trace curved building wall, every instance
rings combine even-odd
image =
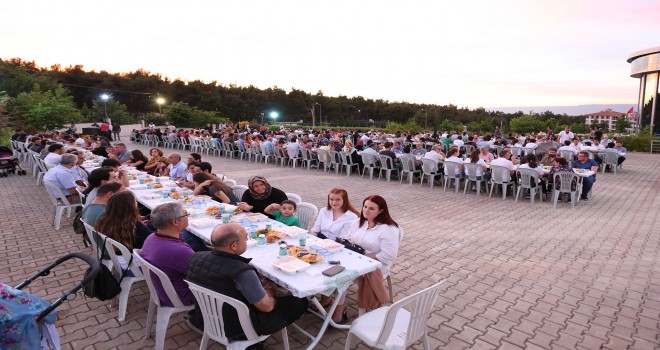
[[[660,47],[656,47],[639,51],[631,54],[627,61],[631,64],[631,77],[640,78],[639,98],[638,102],[639,120],[640,127],[650,126],[654,134],[660,134],[660,94],[658,88],[660,77]]]

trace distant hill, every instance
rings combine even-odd
[[[550,111],[556,114],[565,114],[573,116],[579,116],[602,111],[608,109],[612,109],[612,111],[626,113],[632,106],[636,112],[637,110],[637,106],[634,102],[630,104],[599,104],[570,106],[540,106],[518,107],[487,107],[484,109],[491,111],[501,111],[505,113],[514,113],[520,111],[527,113],[532,110],[535,113],[542,113],[546,111]]]

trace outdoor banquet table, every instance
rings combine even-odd
[[[273,261],[279,258],[279,241],[285,241],[287,245],[299,245],[300,236],[306,236],[306,247],[313,250],[322,240],[314,236],[310,236],[305,230],[291,228],[262,214],[240,213],[232,216],[230,222],[240,223],[250,232],[265,228],[268,224],[275,231],[287,232],[286,236],[273,243],[259,245],[252,237],[248,241],[248,249],[242,256],[252,259],[250,263],[264,276],[290,292],[293,296],[310,298],[320,312],[310,311],[324,320],[316,336],[310,334],[295,324],[292,325],[312,340],[306,349],[311,349],[316,346],[329,326],[348,329],[350,325],[340,325],[333,322],[331,317],[339,302],[340,298],[358,277],[382,267],[381,262],[343,248],[333,253],[325,250],[319,252],[323,257],[323,261],[313,264],[301,271],[293,273],[286,273],[274,265]],[[222,220],[205,214],[207,207],[218,206],[223,208],[225,213],[232,213],[237,207],[232,205],[215,202],[206,196],[190,196],[193,200],[192,205],[184,203],[184,207],[190,213],[188,231],[209,243],[213,229],[218,225],[222,224]],[[131,180],[130,190],[135,194],[138,201],[147,208],[152,209],[163,203],[174,201],[168,194],[178,189],[174,182],[163,178],[159,178],[162,188],[148,190],[144,184]],[[322,272],[332,266],[328,261],[339,261],[347,269],[332,277],[323,276]],[[315,296],[319,294],[329,296],[335,292],[338,294],[327,313]],[[204,201],[195,201],[196,197]]]

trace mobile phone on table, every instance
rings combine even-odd
[[[325,276],[331,277],[345,270],[345,267],[344,267],[340,265],[335,265],[323,271],[322,274]]]

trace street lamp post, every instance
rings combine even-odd
[[[159,107],[159,113],[161,116],[162,118],[162,104],[166,103],[165,102],[165,99],[161,97],[158,97],[156,100],[157,103]]]
[[[319,124],[322,128],[322,107],[320,103],[316,103],[314,104],[319,106]]]
[[[104,103],[104,112],[106,120],[108,119],[107,108],[107,102],[109,98],[109,95],[107,94],[103,94],[100,96]]]
[[[427,109],[422,109],[420,110],[425,112],[425,122],[424,129],[426,132],[427,128],[428,112],[428,110]]]
[[[264,113],[261,113],[261,119],[262,123],[261,123],[263,127],[264,123]]]

